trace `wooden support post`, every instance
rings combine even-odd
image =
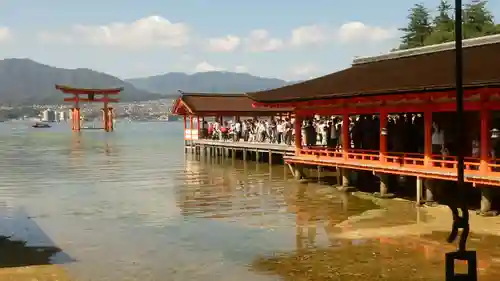
[[[482,108],[480,111],[480,171],[485,174],[489,172],[489,165],[488,167],[490,149],[491,145],[490,127],[491,119],[491,115],[490,111],[486,108]]]
[[[427,168],[428,167],[432,166],[432,113],[431,111],[427,111],[425,112],[424,113],[424,164]]]
[[[245,161],[247,160],[247,156],[248,152],[246,149],[243,149],[242,154],[243,152],[243,158],[242,156],[244,162]]]
[[[338,190],[344,192],[349,192],[353,190],[354,188],[350,186],[349,170],[345,168],[341,168],[340,171],[341,176],[341,180],[338,186],[337,187]]]
[[[321,166],[318,165],[317,168],[317,181],[320,182],[321,180],[321,170],[322,170]]]
[[[273,154],[271,150],[269,150],[268,153],[268,164],[271,165],[272,165],[273,162],[272,159]]]
[[[417,177],[416,182],[416,200],[417,206],[420,206],[421,204],[422,193],[422,189],[423,181],[421,177]]]
[[[380,124],[380,138],[379,151],[380,155],[379,156],[380,162],[384,163],[386,161],[387,151],[387,132],[388,134],[387,127],[387,119],[388,115],[386,111],[381,111],[380,114],[379,118]]]
[[[387,174],[381,174],[379,175],[380,181],[380,185],[379,192],[377,192],[374,194],[376,197],[385,198],[393,198],[395,194],[389,193],[389,175]]]
[[[255,157],[257,163],[258,162],[260,161],[260,153],[257,149],[255,152],[256,158]]]
[[[480,209],[478,213],[479,215],[484,216],[496,216],[498,215],[497,211],[491,210],[493,197],[492,191],[493,191],[491,187],[487,186],[483,186],[482,188],[481,186],[481,200]]]
[[[293,175],[296,180],[300,180],[305,178],[303,167],[299,164],[295,164],[293,168]]]
[[[434,206],[435,204],[435,200],[434,195],[436,188],[436,180],[428,179],[427,179],[423,182],[425,193],[425,204],[429,206]]]
[[[338,166],[335,167],[336,171],[336,184],[339,186],[341,186],[342,183],[341,170]]]

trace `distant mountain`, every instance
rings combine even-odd
[[[286,81],[278,79],[258,77],[244,73],[222,72],[204,72],[200,73],[189,74],[181,73],[169,73],[162,75],[141,78],[127,79],[126,81],[132,84],[137,88],[148,91],[168,95],[178,95],[178,89],[187,92],[204,92],[227,93],[235,93],[255,91],[281,87],[291,83]]]
[[[62,84],[70,86],[86,88],[124,87],[124,90],[120,96],[121,101],[137,101],[155,99],[161,98],[161,95],[138,89],[131,84],[113,76],[88,69],[67,69],[57,68],[35,62],[29,59],[5,59],[0,61],[0,104],[51,104],[62,103],[63,98],[63,94],[54,88],[55,84]]]

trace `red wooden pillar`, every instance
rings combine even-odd
[[[200,118],[199,116],[195,117],[197,118],[197,139],[200,139],[201,134],[200,133]]]
[[[428,167],[433,165],[432,164],[432,113],[431,111],[428,111],[424,112],[424,165]]]
[[[81,129],[81,121],[80,108],[74,108],[75,114],[74,132],[75,131],[80,131]]]
[[[190,127],[189,125],[190,131],[190,140],[193,140],[193,130],[194,124],[193,124],[194,122],[193,117],[194,116],[190,115]]]
[[[387,149],[387,132],[388,134],[387,128],[387,124],[388,120],[387,112],[381,110],[379,118],[380,122],[380,142],[379,147],[380,159],[381,163],[386,161]]]
[[[294,128],[295,134],[295,154],[296,156],[300,155],[300,152],[302,148],[302,119],[296,112],[295,114]]]
[[[110,132],[114,131],[114,109],[111,107],[109,107],[108,110],[109,115],[108,120],[109,124],[108,126]]]
[[[80,109],[79,104],[79,100],[80,98],[78,94],[74,94],[74,96],[75,104],[73,109],[74,113],[74,122],[73,131],[79,132],[81,130]]]
[[[342,130],[342,143],[343,155],[344,159],[347,159],[348,157],[348,153],[350,146],[350,142],[349,131],[350,123],[349,114],[345,114],[343,115]]]
[[[104,103],[102,111],[103,113],[103,118],[104,130],[108,132],[110,130],[109,127],[109,119],[108,104],[106,103]]]
[[[184,115],[184,138],[186,141],[187,137],[187,117],[188,116]]]
[[[72,127],[72,131],[76,130],[75,129],[75,109],[73,108],[71,108],[71,115]]]
[[[480,111],[480,171],[483,173],[487,173],[489,169],[488,170],[489,155],[491,142],[490,131],[491,115],[490,111],[486,108],[482,108]]]

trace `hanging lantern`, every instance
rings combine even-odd
[[[500,136],[500,130],[499,130],[495,128],[490,131],[491,133],[491,138],[494,139],[498,139]]]
[[[381,135],[383,136],[387,136],[388,135],[388,131],[387,128],[383,127],[385,128],[381,128]]]

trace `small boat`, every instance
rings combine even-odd
[[[31,126],[34,128],[50,128],[51,126],[49,124],[41,122],[38,122],[33,125]]]

